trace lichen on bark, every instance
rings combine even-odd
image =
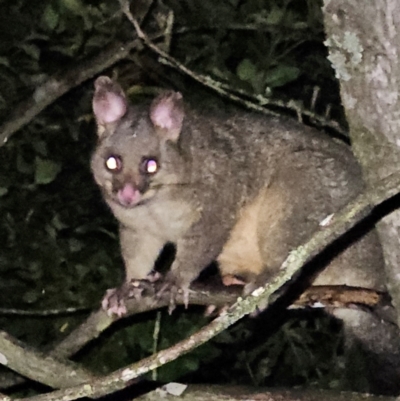
[[[349,131],[355,155],[361,164],[367,187],[372,188],[383,179],[398,171],[400,167],[400,105],[398,93],[400,85],[400,68],[398,59],[400,54],[400,3],[394,0],[384,0],[377,2],[363,2],[356,0],[325,0],[323,10],[325,27],[327,38],[326,43],[339,79],[342,99],[349,125]],[[377,226],[385,257],[385,269],[389,290],[400,321],[400,211],[395,210],[382,219]],[[346,43],[346,37],[355,40]],[[358,53],[357,48],[362,57],[353,57]],[[345,60],[342,64],[337,61]]]

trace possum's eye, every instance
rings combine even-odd
[[[144,158],[143,157],[141,164],[140,169],[142,173],[146,174],[151,175],[155,174],[158,170],[159,169],[159,165],[157,159],[152,157],[150,158],[146,158],[148,157]]]
[[[122,167],[122,161],[121,157],[117,156],[110,156],[106,159],[105,164],[106,168],[111,172],[117,172],[121,171]]]

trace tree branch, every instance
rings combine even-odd
[[[140,45],[140,41],[137,39],[127,43],[115,42],[108,46],[108,48],[98,55],[82,62],[69,70],[61,74],[57,74],[50,78],[43,84],[37,87],[31,97],[27,100],[22,102],[14,108],[9,119],[5,123],[0,126],[0,147],[4,145],[8,140],[10,136],[30,122],[38,114],[60,97],[76,86],[106,69],[127,56],[132,49]]]
[[[378,307],[378,315],[383,318],[380,313],[380,309],[387,309],[391,307],[390,300],[387,294],[369,289],[341,286],[313,286],[307,290],[292,304],[291,309],[309,307],[357,308],[358,305],[362,308],[368,307],[374,312]],[[68,358],[77,352],[92,340],[97,338],[109,327],[120,318],[116,315],[108,316],[104,310],[100,309],[91,314],[85,322],[80,325],[50,351],[50,355],[59,358]],[[212,305],[218,308],[223,308],[234,303],[242,294],[242,289],[238,287],[234,288],[217,288],[209,287],[203,288],[195,285],[190,288],[190,305],[201,305],[206,307]],[[170,292],[166,291],[156,301],[153,294],[145,295],[138,300],[134,298],[125,301],[127,309],[127,314],[123,318],[169,306],[170,298]],[[176,305],[184,305],[183,295],[177,294]],[[153,293],[158,293],[156,287]],[[392,320],[390,315],[388,320]]]
[[[0,359],[4,365],[23,376],[54,388],[64,388],[89,381],[94,377],[89,372],[79,367],[79,365],[69,361],[61,361],[70,357],[92,340],[100,336],[103,331],[119,318],[108,317],[102,309],[92,313],[89,318],[70,334],[48,354],[36,352],[5,333],[0,332]],[[375,311],[378,306],[385,311],[390,304],[387,295],[373,290],[343,286],[314,286],[305,291],[298,300],[293,303],[292,308],[301,308],[307,306],[345,308],[350,306],[353,310],[358,304],[363,308],[367,307]],[[210,304],[221,308],[231,304],[241,295],[241,288],[225,287],[203,287],[195,284],[191,289],[190,304],[209,306]],[[153,294],[145,295],[140,300],[132,299],[127,301],[128,316],[168,306],[170,297],[169,293],[165,292],[161,298],[155,301]],[[177,303],[183,305],[185,300],[181,297],[177,299]],[[15,380],[15,375],[13,384],[24,381],[23,377],[17,377],[21,380]],[[1,388],[5,387],[3,382]],[[157,286],[154,291],[157,292]]]
[[[53,388],[63,388],[80,383],[89,382],[95,377],[84,369],[73,363],[65,361],[61,362],[56,359],[33,350],[24,345],[6,333],[1,331],[0,334],[0,363],[16,371],[22,375],[40,383],[45,384]]]

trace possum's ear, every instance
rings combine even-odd
[[[106,76],[101,76],[94,82],[95,90],[93,98],[92,105],[98,128],[98,135],[101,136],[107,131],[107,126],[116,122],[122,118],[127,111],[128,106],[126,97],[120,85],[116,83]]]
[[[166,140],[177,141],[181,132],[183,123],[184,113],[183,101],[181,93],[170,91],[162,94],[155,98],[152,103],[150,109],[150,118],[162,139]]]

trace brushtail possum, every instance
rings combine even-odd
[[[98,130],[98,143],[93,155],[91,164],[94,177],[119,224],[121,249],[126,271],[126,281],[122,288],[108,291],[102,305],[109,313],[124,314],[123,299],[132,280],[148,279],[161,249],[169,242],[176,244],[176,255],[170,270],[164,278],[166,285],[175,290],[183,290],[187,303],[190,284],[208,264],[216,260],[225,284],[241,280],[251,286],[276,272],[290,251],[308,239],[326,217],[344,206],[363,189],[360,170],[349,149],[318,131],[282,117],[265,116],[240,110],[232,112],[217,111],[206,113],[184,107],[182,94],[170,91],[156,97],[150,105],[131,105],[119,84],[102,75],[95,82],[93,108]],[[375,232],[370,232],[333,258],[327,267],[316,279],[316,284],[343,284],[382,289],[384,277],[376,271],[382,264],[382,255]]]

